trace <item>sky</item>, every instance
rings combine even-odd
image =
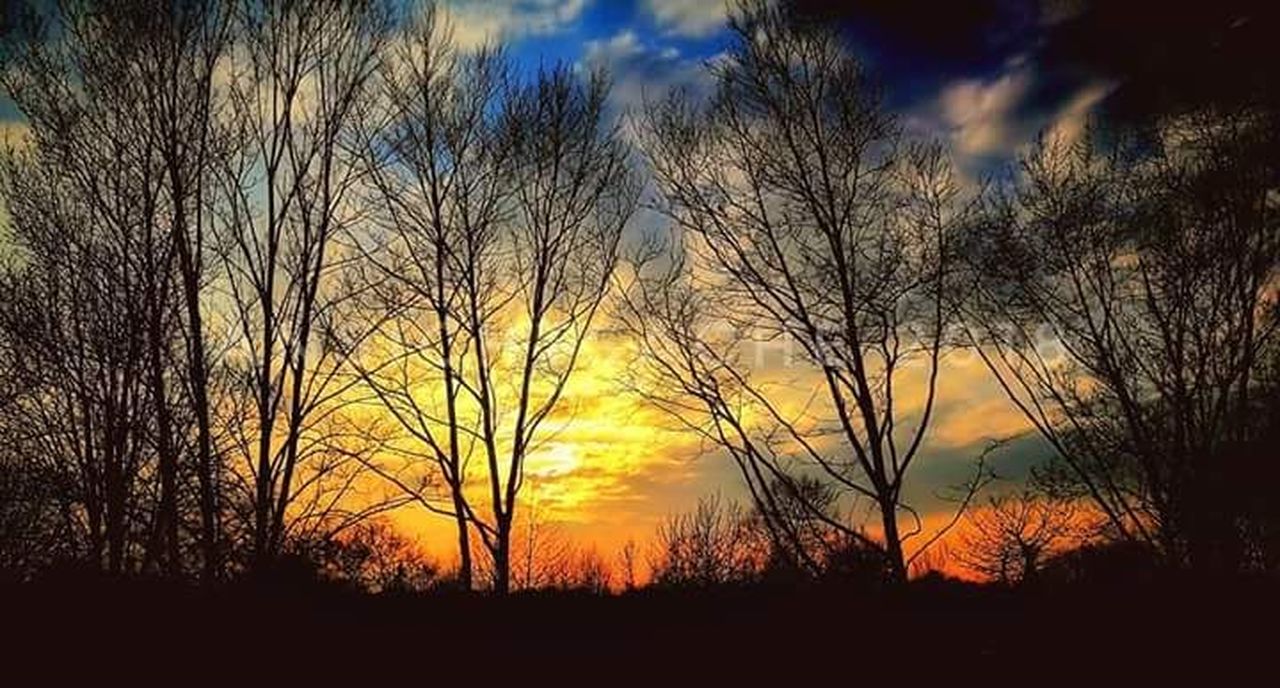
[[[1272,15],[1267,3],[1230,0],[1210,3],[1092,2],[1081,0],[935,2],[931,0],[795,0],[794,10],[838,27],[850,48],[877,76],[889,105],[909,133],[946,140],[963,170],[975,179],[1002,173],[1039,133],[1077,137],[1090,120],[1129,122],[1181,105],[1234,98],[1259,79],[1271,79],[1267,64],[1276,64]],[[597,339],[569,391],[574,418],[545,455],[532,459],[531,504],[576,540],[611,552],[627,539],[646,541],[665,514],[692,508],[699,496],[717,492],[740,497],[742,490],[732,462],[672,430],[670,421],[623,394],[612,380],[625,361],[612,341]],[[613,103],[620,113],[672,88],[707,89],[706,66],[728,46],[724,5],[714,0],[455,0],[448,5],[458,40],[466,47],[500,35],[519,64],[531,68],[557,60],[608,68],[614,80]],[[906,499],[924,514],[927,527],[945,523],[952,505],[939,497],[969,476],[975,458],[993,439],[1016,438],[991,457],[994,470],[1012,483],[1024,478],[1030,466],[1048,455],[977,359],[957,351],[946,359],[936,418],[906,491]],[[804,370],[782,367],[776,372],[802,398],[815,382]]]
[[[933,0],[794,1],[795,11],[838,27],[849,46],[879,80],[889,105],[909,133],[947,141],[964,171],[975,179],[998,174],[1041,132],[1077,137],[1090,118],[1125,123],[1180,106],[1230,100],[1271,78],[1279,58],[1270,3],[1253,0],[1178,2],[1055,0],[940,2]],[[525,506],[575,540],[609,555],[629,539],[645,542],[665,515],[692,508],[700,496],[716,492],[739,497],[742,491],[732,463],[672,429],[672,422],[627,395],[616,380],[627,363],[626,344],[602,335],[588,343],[582,367],[566,391],[565,423],[530,462]],[[444,4],[461,48],[473,48],[492,38],[502,40],[522,70],[562,61],[583,67],[606,67],[614,78],[613,106],[619,114],[673,87],[705,89],[709,84],[705,66],[726,50],[725,7],[716,0],[449,0]],[[992,439],[1020,437],[993,456],[995,471],[1015,482],[1047,454],[977,360],[958,351],[946,359],[936,418],[905,495],[935,525],[945,519],[949,505],[937,495],[967,478],[974,458]],[[409,509],[393,516],[428,542],[450,543],[449,522]],[[802,396],[814,381],[801,369],[778,365],[776,373]],[[21,128],[20,117],[0,95],[0,138]]]

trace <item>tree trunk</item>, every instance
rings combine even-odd
[[[153,280],[164,278],[153,274],[148,289],[150,317],[149,348],[151,384],[157,420],[157,435],[156,439],[160,476],[159,533],[162,545],[162,558],[161,571],[168,576],[177,576],[180,572],[178,532],[179,518],[177,493],[178,489],[177,478],[178,467],[172,439],[172,421],[164,370],[165,362],[161,342],[163,335],[160,298]]]
[[[505,518],[499,521],[495,538],[496,542],[492,552],[494,569],[493,578],[493,590],[496,594],[506,596],[510,591],[510,571],[511,565],[510,558],[511,522]]]
[[[196,469],[199,493],[200,525],[200,546],[202,554],[202,579],[206,584],[216,579],[221,568],[218,546],[217,504],[214,485],[214,473],[210,415],[208,396],[208,376],[200,299],[200,269],[197,256],[193,253],[184,210],[180,204],[175,208],[174,227],[174,241],[178,256],[186,315],[187,342],[186,346],[189,383],[193,410],[197,428]],[[181,198],[181,180],[176,167],[171,167],[170,174],[175,196]],[[197,235],[194,243],[198,248],[201,243],[199,237],[201,220],[198,210],[195,222]]]
[[[458,536],[459,558],[458,584],[462,589],[468,591],[472,589],[473,567],[470,547],[469,524],[466,513],[466,507],[461,492],[461,488],[459,487],[453,490],[453,499]]]
[[[889,570],[890,582],[896,585],[903,584],[907,581],[906,569],[899,530],[896,515],[896,504],[891,501],[882,501],[880,505],[882,520],[885,556]]]

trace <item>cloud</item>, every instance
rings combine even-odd
[[[449,0],[442,8],[453,29],[454,38],[460,49],[469,50],[477,48],[489,41],[510,40],[532,35],[552,35],[564,30],[579,19],[589,0]]]
[[[696,94],[710,91],[711,78],[702,60],[684,57],[678,49],[672,46],[656,46],[645,44],[633,30],[622,31],[607,39],[588,41],[584,47],[584,55],[581,66],[588,68],[603,68],[613,77],[614,85],[611,97],[614,107],[620,112],[643,105],[644,101],[659,98],[672,88],[686,88]]]
[[[670,34],[692,37],[705,37],[715,32],[725,25],[727,4],[720,0],[645,0],[644,7],[658,25],[662,27]]]
[[[1019,106],[1031,89],[1033,79],[1029,69],[1016,67],[993,80],[969,79],[954,82],[944,88],[938,100],[938,107],[943,121],[949,130],[956,152],[968,156],[987,156],[1009,153],[1021,142],[1024,132],[1017,116]]]
[[[1068,88],[1065,84],[1056,84],[1066,90],[1051,102],[1046,102],[1042,95],[1048,84],[1033,60],[1021,56],[1008,61],[1004,69],[991,77],[954,80],[944,85],[936,97],[906,114],[904,120],[908,132],[926,137],[939,136],[949,140],[962,169],[971,172],[987,169],[989,164],[1007,161],[1019,154],[1039,133],[1069,141],[1077,140],[1092,117],[1114,89],[1114,83],[1099,80]]]
[[[1233,104],[1258,98],[1274,98],[1277,90],[1274,65],[1280,61],[1280,43],[1274,39],[1280,24],[1280,16],[1271,0],[1218,0],[1211,2],[1159,3],[1076,0],[1065,15],[1054,16],[1058,20],[1044,29],[1034,52],[1039,71],[1049,79],[1071,84],[1070,91],[1060,87],[1055,92],[1067,95],[1088,84],[1106,82],[1113,84],[1099,112],[1120,124],[1141,122],[1148,117],[1186,108]]]
[[[1078,141],[1082,136],[1090,118],[1097,107],[1113,90],[1113,84],[1099,83],[1084,88],[1075,94],[1060,110],[1046,131],[1046,137],[1068,144]]]
[[[645,52],[645,48],[641,45],[636,33],[629,29],[620,32],[607,40],[593,40],[586,42],[584,50],[584,61],[591,65],[612,66]]]

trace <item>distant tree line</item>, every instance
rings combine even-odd
[[[456,533],[456,585],[468,589],[635,587],[642,558],[654,584],[703,586],[762,580],[856,580],[895,585],[928,565],[947,528],[962,523],[965,566],[987,577],[1018,583],[1083,537],[1142,549],[1159,565],[1216,574],[1280,569],[1280,471],[1274,459],[1280,410],[1280,238],[1275,109],[1264,100],[1165,115],[1136,130],[1092,129],[1076,140],[1047,137],[1027,152],[1008,179],[969,180],[942,144],[909,138],[835,28],[797,17],[781,3],[743,0],[730,13],[730,52],[707,69],[712,94],[675,91],[620,119],[610,108],[608,76],[566,64],[519,71],[498,45],[464,52],[436,7],[379,2],[259,0],[69,0],[9,22],[0,80],[25,118],[29,133],[0,154],[0,192],[10,223],[0,260],[0,576],[21,581],[58,566],[213,583],[309,560],[323,575],[378,590],[420,589],[446,575],[376,516],[407,504],[451,520]],[[629,545],[613,563],[548,539],[521,498],[527,460],[564,420],[562,397],[593,328],[608,319],[637,346],[624,384],[738,468],[750,505],[709,501],[664,523],[648,553]],[[980,456],[946,527],[929,532],[903,492],[923,461],[947,355],[974,353],[1053,451],[1022,493],[972,502],[990,479]],[[786,340],[808,385],[800,390],[751,355]],[[642,200],[667,223],[644,237],[623,231]]]

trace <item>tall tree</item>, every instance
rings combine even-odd
[[[704,105],[681,93],[652,106],[640,121],[640,136],[661,195],[656,208],[671,221],[671,239],[638,251],[637,274],[619,316],[636,337],[642,354],[635,383],[648,397],[735,460],[763,515],[779,513],[779,488],[796,497],[801,476],[815,475],[847,497],[866,498],[878,509],[882,544],[893,578],[904,580],[908,568],[899,521],[905,481],[919,458],[934,406],[943,347],[951,316],[945,293],[953,260],[952,231],[967,211],[961,187],[940,149],[905,143],[867,76],[832,28],[801,20],[766,2],[743,2],[730,19],[734,41],[727,58],[714,67],[715,95]],[[800,379],[784,385],[753,368],[752,353],[781,341],[798,350]],[[768,524],[782,540],[798,538],[775,518]],[[867,539],[861,529],[832,521],[851,537]],[[809,505],[815,518],[830,518],[819,505]]]
[[[224,0],[200,0],[175,4],[145,0],[114,5],[135,11],[140,23],[133,30],[143,43],[137,59],[141,98],[133,105],[140,110],[157,149],[157,159],[167,201],[163,227],[177,281],[179,311],[176,315],[184,352],[181,392],[188,398],[195,429],[193,468],[197,482],[198,536],[204,580],[212,580],[222,569],[220,462],[215,450],[211,425],[209,336],[206,330],[209,272],[205,266],[215,158],[222,152],[217,130],[221,101],[215,73],[231,38],[233,4]]]
[[[638,189],[628,150],[606,108],[610,82],[598,71],[583,79],[565,64],[540,70],[528,83],[517,84],[505,95],[503,132],[510,159],[502,169],[512,196],[500,252],[491,255],[472,279],[479,297],[483,285],[496,285],[488,298],[469,298],[464,302],[464,322],[475,359],[472,391],[478,411],[481,442],[487,469],[487,516],[473,508],[473,521],[491,558],[494,589],[503,594],[510,588],[512,530],[527,460],[556,424],[555,414],[611,283],[623,228],[634,211]]]
[[[227,357],[236,382],[226,406],[237,452],[245,461],[242,484],[253,566],[267,566],[284,543],[290,507],[306,510],[307,523],[332,522],[325,514],[337,508],[356,480],[345,442],[350,439],[339,413],[350,385],[343,383],[341,350],[321,335],[346,301],[338,277],[346,261],[335,239],[359,212],[351,192],[359,176],[347,152],[358,102],[365,95],[388,34],[389,9],[378,1],[302,3],[285,0],[245,1],[237,7],[236,43],[224,65],[231,111],[225,122],[232,150],[220,159],[219,215],[214,225],[219,255],[227,274],[231,320],[239,335]]]
[[[378,134],[368,140],[378,228],[365,238],[375,318],[381,320],[366,356],[356,356],[362,377],[416,445],[408,454],[424,459],[445,490],[445,502],[438,506],[421,484],[407,482],[385,466],[377,468],[433,511],[448,513],[456,522],[464,583],[471,563],[471,533],[474,529],[488,556],[494,589],[505,594],[511,587],[511,540],[526,461],[556,411],[610,283],[622,229],[633,209],[637,190],[627,152],[606,114],[607,81],[597,73],[584,80],[564,66],[540,71],[526,83],[509,78],[501,57],[487,52],[459,57],[433,15],[428,15],[387,80],[389,111]],[[472,457],[484,464],[473,480],[467,477]]]
[[[466,490],[468,465],[477,445],[479,415],[463,393],[475,385],[473,331],[491,318],[511,298],[499,292],[497,258],[510,196],[503,170],[508,154],[502,137],[501,98],[507,75],[502,55],[488,50],[462,55],[454,45],[450,28],[433,5],[427,5],[390,50],[377,81],[374,102],[362,118],[369,221],[354,229],[352,243],[361,255],[358,316],[339,340],[366,340],[351,361],[381,409],[394,419],[405,437],[370,467],[430,511],[453,518],[457,532],[460,586],[472,587],[471,516]]]
[[[26,41],[12,48],[4,79],[30,126],[29,149],[8,154],[6,191],[22,260],[16,267],[17,275],[30,270],[29,297],[40,293],[59,306],[29,314],[42,322],[32,353],[55,359],[68,354],[58,347],[76,351],[75,373],[32,391],[35,396],[71,393],[81,400],[76,412],[35,427],[80,426],[85,443],[79,452],[81,484],[93,542],[105,539],[108,569],[119,574],[135,563],[177,575],[181,570],[179,468],[182,430],[176,420],[179,403],[171,393],[177,337],[172,245],[166,224],[170,201],[161,171],[158,142],[145,118],[136,117],[136,107],[159,82],[151,77],[147,52],[156,37],[150,3],[110,5],[68,3],[33,23]],[[147,533],[139,562],[132,559],[134,529]],[[140,481],[153,473],[159,477],[154,488]],[[65,363],[47,359],[47,365],[65,368]]]

